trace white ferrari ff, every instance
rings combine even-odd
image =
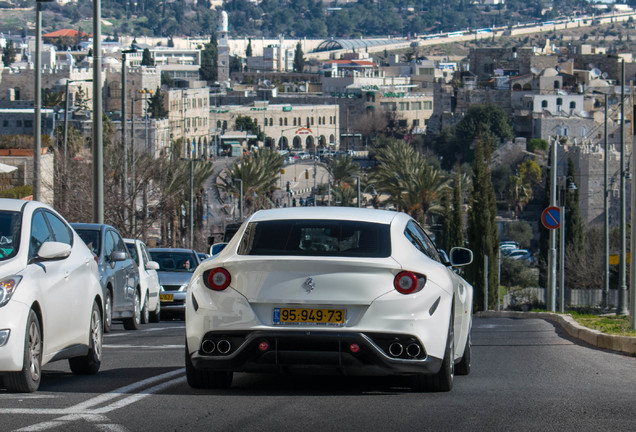
[[[224,250],[198,267],[190,282],[186,303],[186,370],[188,382],[194,388],[222,388],[230,386],[234,372],[278,372],[319,367],[341,373],[365,375],[410,375],[415,390],[450,391],[455,374],[469,374],[471,339],[473,288],[451,268],[472,263],[472,251],[462,248],[452,248],[449,259],[439,251],[418,223],[406,214],[381,210],[335,207],[302,207],[259,211],[247,219]]]
[[[50,207],[39,202],[8,199],[0,199],[0,375],[4,387],[10,391],[19,392],[34,392],[40,385],[42,366],[54,360],[68,359],[71,371],[77,374],[94,374],[99,370],[101,362],[103,327],[103,302],[96,259],[86,245],[61,216]]]

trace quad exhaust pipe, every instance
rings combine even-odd
[[[201,350],[206,354],[211,354],[215,351],[216,347],[216,344],[211,340],[207,339],[202,342],[201,346]]]
[[[394,357],[399,357],[403,352],[403,347],[401,343],[395,342],[389,346],[389,354],[393,356]]]
[[[407,346],[406,351],[407,356],[411,358],[415,358],[419,356],[421,351],[421,349],[419,345],[415,343],[412,343]]]
[[[397,358],[405,356],[411,359],[419,358],[422,352],[422,348],[418,343],[412,342],[405,346],[400,342],[394,342],[389,345],[388,349],[388,353],[393,357]]]
[[[232,347],[231,348],[231,344],[228,340],[222,339],[224,340],[220,340],[217,344],[217,349],[220,354],[225,354],[229,353]]]

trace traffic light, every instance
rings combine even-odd
[[[309,171],[307,170],[305,170],[305,178],[308,179],[309,179]]]
[[[285,174],[285,169],[281,169],[280,172],[281,174]]]
[[[289,192],[290,192],[290,183],[291,182],[287,181],[286,186],[286,191]]]

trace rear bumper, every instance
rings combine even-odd
[[[430,374],[438,372],[442,362],[441,359],[427,355],[420,341],[413,336],[384,333],[337,332],[314,331],[265,331],[243,332],[239,331],[209,332],[202,338],[202,344],[189,354],[195,368],[233,371],[256,372],[277,372],[296,369],[323,369],[350,375],[395,375]],[[397,356],[398,345],[403,348]]]

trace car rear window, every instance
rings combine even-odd
[[[238,255],[252,255],[313,256],[358,257],[371,257],[376,258],[391,256],[390,235],[390,228],[389,224],[383,224],[355,221],[333,220],[276,220],[249,223],[242,237],[238,251]]]

